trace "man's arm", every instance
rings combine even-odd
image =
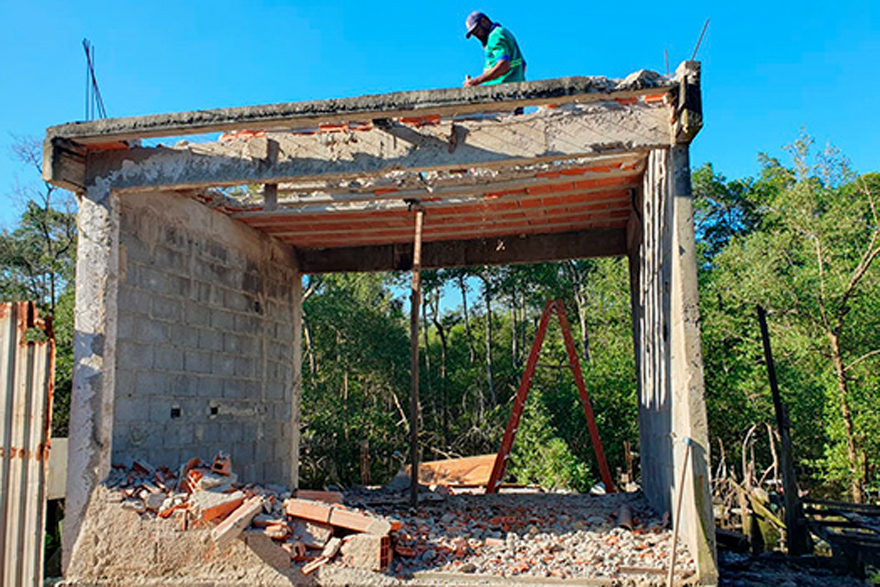
[[[467,87],[477,86],[505,75],[510,71],[510,62],[508,58],[500,58],[493,67],[487,70],[482,74],[473,78],[467,77],[463,85]]]

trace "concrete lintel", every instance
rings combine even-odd
[[[273,133],[272,138],[278,145],[277,155],[269,159],[255,155],[248,140],[111,151],[89,152],[85,180],[79,180],[87,185],[106,179],[116,191],[137,191],[147,189],[190,189],[258,183],[277,183],[306,178],[339,178],[368,177],[394,170],[427,171],[478,166],[497,168],[596,155],[641,151],[669,145],[671,141],[671,107],[640,103],[623,105],[611,102],[578,107],[573,110],[550,110],[522,116],[509,116],[488,120],[468,120],[413,128],[399,123],[364,131],[308,134]]]
[[[661,93],[677,87],[678,81],[641,69],[621,81],[602,77],[572,77],[479,87],[420,90],[346,98],[215,109],[61,124],[48,129],[47,138],[59,137],[85,144],[109,143],[143,138],[190,135],[239,130],[268,130],[312,127],[322,123],[337,123],[386,118],[433,115],[454,116],[499,109],[511,110],[523,106],[597,101]]]
[[[422,244],[422,269],[434,268],[533,263],[583,258],[626,255],[626,229],[597,229],[591,230],[527,236],[513,236],[456,241],[430,242]],[[412,266],[412,244],[399,244],[365,247],[352,247],[325,249],[300,249],[298,253],[300,266],[303,273],[362,272],[397,270],[409,270]]]

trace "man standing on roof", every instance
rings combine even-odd
[[[468,16],[466,22],[467,38],[473,36],[480,40],[485,50],[485,57],[484,70],[482,74],[473,78],[467,75],[464,83],[465,87],[524,81],[526,64],[515,38],[512,33],[497,22],[493,23],[485,14],[475,11]]]

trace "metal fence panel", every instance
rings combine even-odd
[[[50,324],[39,319],[35,305],[31,302],[0,303],[0,586],[41,586],[43,577],[44,537],[47,465],[49,450],[54,367],[54,341]]]

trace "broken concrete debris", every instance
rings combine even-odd
[[[292,493],[283,487],[240,483],[234,480],[233,463],[226,457],[206,462],[193,458],[175,473],[140,461],[137,466],[115,467],[106,484],[114,491],[113,505],[135,511],[143,518],[173,525],[177,530],[208,531],[220,557],[231,551],[231,543],[238,539],[274,570],[322,575],[347,569],[389,573],[399,578],[420,577],[422,573],[462,573],[500,577],[591,579],[645,578],[649,582],[664,571],[672,538],[667,521],[654,513],[639,493],[601,496],[539,492],[528,488],[510,488],[508,493],[489,495],[423,490],[428,494],[415,509],[398,496],[393,484],[380,489],[362,488],[346,492],[300,490]],[[677,546],[681,580],[695,576],[695,562],[684,545]],[[206,477],[225,477],[223,483],[199,483]]]
[[[142,515],[160,518],[179,517],[179,529],[210,528],[213,541],[221,549],[239,537],[259,552],[261,558],[277,568],[281,555],[288,564],[302,564],[301,572],[308,575],[335,558],[342,551],[350,552],[345,559],[349,566],[383,572],[391,563],[391,531],[401,523],[371,515],[343,505],[343,493],[330,491],[298,490],[295,497],[283,487],[239,484],[229,455],[221,452],[210,463],[194,458],[182,465],[176,474],[164,467],[157,468],[142,460],[135,461],[128,467],[115,465],[105,485],[119,494],[121,506]],[[361,536],[365,537],[346,549],[344,545]]]

